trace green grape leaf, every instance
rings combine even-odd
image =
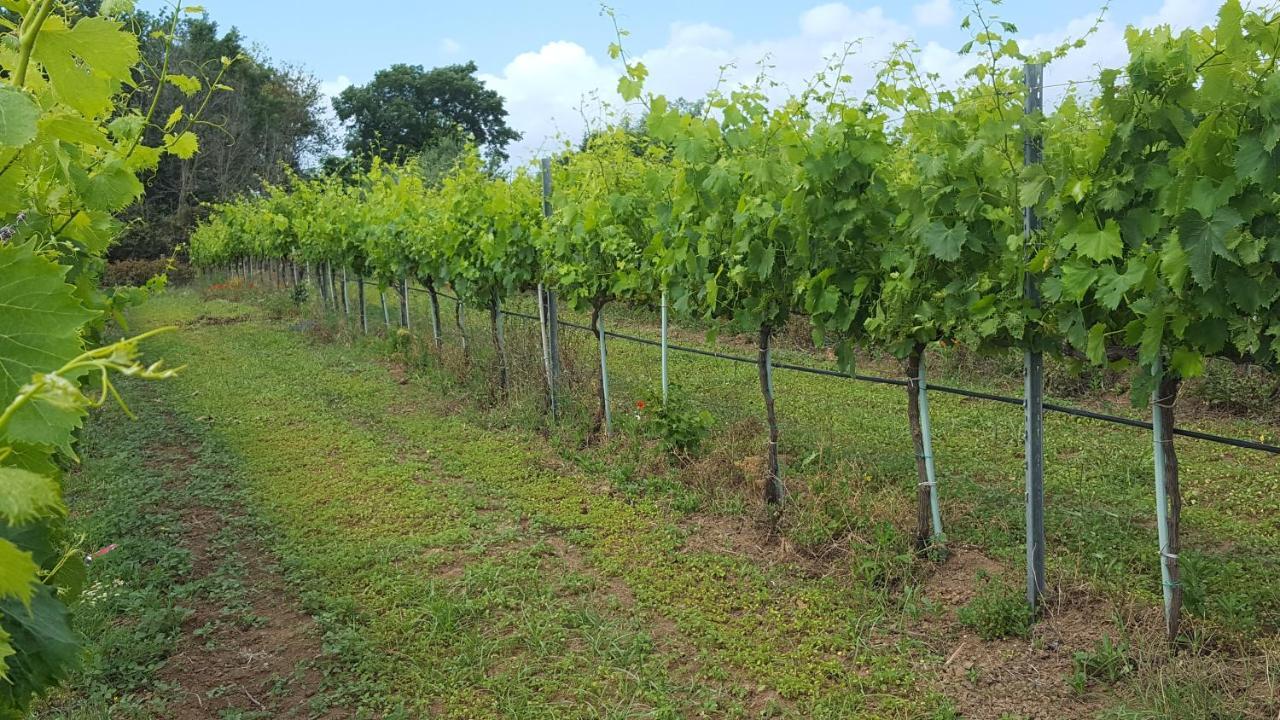
[[[1052,186],[1052,179],[1044,170],[1041,164],[1028,165],[1023,171],[1019,186],[1019,200],[1020,206],[1026,208],[1038,205],[1043,196]]]
[[[74,144],[109,149],[113,146],[98,124],[81,116],[72,114],[46,115],[40,122],[40,128],[43,135]]]
[[[15,467],[0,467],[0,520],[13,525],[21,525],[40,517],[63,512],[63,506],[59,496],[58,486],[53,478]]]
[[[1071,233],[1063,241],[1072,244],[1082,256],[1098,262],[1104,261],[1119,256],[1123,250],[1123,244],[1118,224],[1113,220],[1108,220],[1103,228],[1091,231]]]
[[[112,120],[107,127],[113,137],[120,141],[131,141],[140,137],[147,124],[144,117],[135,113],[122,115]]]
[[[80,327],[96,316],[81,305],[75,295],[75,288],[64,282],[66,269],[26,247],[0,246],[0,405],[7,407],[34,375],[55,371],[82,352]],[[69,453],[72,432],[80,425],[82,413],[62,410],[47,402],[32,402],[16,412],[6,430],[8,441],[54,446]]]
[[[144,192],[144,187],[133,172],[127,168],[122,161],[117,160],[109,163],[89,179],[87,185],[82,192],[82,199],[88,210],[113,211],[125,208]]]
[[[1144,317],[1142,321],[1139,348],[1139,362],[1144,366],[1151,366],[1160,352],[1165,330],[1165,316],[1159,312],[1152,312]]]
[[[1161,273],[1170,287],[1176,291],[1180,291],[1185,281],[1189,263],[1188,257],[1182,246],[1176,239],[1171,237],[1164,244],[1160,252],[1159,260]]]
[[[1098,269],[1084,264],[1072,263],[1063,266],[1061,283],[1064,296],[1073,301],[1077,302],[1083,299],[1098,278],[1100,273]]]
[[[1202,217],[1212,217],[1218,208],[1228,202],[1235,190],[1233,182],[1229,179],[1219,184],[1208,177],[1199,177],[1193,185],[1188,203],[1189,207],[1198,211]]]
[[[34,100],[28,93],[5,84],[0,84],[0,146],[9,147],[22,147],[36,137],[38,126],[39,109]]]
[[[9,658],[9,682],[0,684],[0,707],[13,706],[24,707],[36,691],[59,684],[69,673],[80,665],[80,636],[70,627],[68,609],[56,598],[53,587],[37,583],[34,593],[26,605],[15,599],[0,601],[0,625],[11,637],[10,643],[19,651]]]
[[[1128,270],[1123,275],[1108,266],[1100,272],[1100,277],[1096,294],[1098,301],[1109,310],[1115,310],[1123,299],[1125,294],[1143,280],[1147,268],[1139,262],[1130,262]]]
[[[1204,373],[1204,356],[1199,352],[1179,347],[1172,352],[1171,365],[1183,379],[1196,378]]]
[[[30,552],[25,551],[6,539],[0,537],[0,598],[15,598],[23,604],[29,603],[38,580],[39,566],[35,563]]]
[[[16,650],[12,644],[12,638],[4,628],[0,626],[0,681],[8,680],[8,665],[7,658],[16,654]]]
[[[69,27],[59,15],[51,15],[41,28],[32,55],[44,68],[55,93],[62,102],[90,117],[97,117],[111,109],[113,96],[123,84],[131,82],[131,72],[139,57],[137,38],[131,33],[123,31],[120,23],[103,17],[86,17]]]
[[[201,81],[197,78],[186,75],[178,74],[170,74],[165,76],[165,81],[174,86],[185,95],[189,97],[199,92],[203,86]]]
[[[186,160],[194,156],[199,151],[199,146],[198,137],[192,131],[187,131],[175,136],[171,134],[166,134],[164,138],[166,149],[172,154],[180,159]]]
[[[1271,156],[1261,140],[1255,136],[1241,136],[1237,142],[1237,151],[1235,157],[1235,167],[1236,177],[1243,181],[1258,183],[1263,183],[1269,173],[1274,174],[1274,163]]]
[[[1098,365],[1103,364],[1106,359],[1106,348],[1105,344],[1106,334],[1106,326],[1102,323],[1097,323],[1090,328],[1087,337],[1087,343],[1086,354],[1089,360]]]
[[[1211,287],[1213,270],[1213,259],[1215,255],[1233,261],[1234,257],[1228,247],[1227,240],[1244,222],[1238,211],[1228,206],[1217,207],[1217,209],[1210,219],[1198,213],[1187,213],[1179,225],[1179,237],[1186,252],[1189,267],[1192,277],[1196,284],[1203,288]]]
[[[942,222],[936,220],[926,224],[921,233],[921,238],[930,254],[940,260],[948,262],[953,261],[959,258],[969,230],[962,222],[951,228],[947,228]]]

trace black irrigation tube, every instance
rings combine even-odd
[[[1174,427],[1175,435],[1251,450],[1280,455],[1280,446]],[[773,363],[775,368],[823,376],[896,386],[907,386],[907,380],[855,374],[788,363]],[[1067,415],[1149,430],[1153,427],[1151,422],[1138,420],[1051,403],[1043,403],[1044,410]],[[1022,406],[1023,400],[1018,398],[948,386],[929,384],[928,390],[969,398]],[[758,364],[755,358],[722,353],[668,343],[669,350],[753,365]],[[605,336],[660,348],[661,342],[650,339],[606,330]],[[503,315],[539,322],[538,316],[503,309]],[[593,328],[560,319],[559,324],[564,327],[594,333]],[[457,302],[457,298],[438,291],[438,295]],[[411,287],[420,292],[427,292],[421,288]]]

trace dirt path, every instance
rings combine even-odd
[[[166,441],[150,446],[144,466],[167,477],[165,488],[182,519],[181,544],[190,554],[190,574],[184,579],[196,589],[174,651],[156,677],[166,699],[166,716],[175,720],[220,717],[253,718],[341,718],[349,715],[325,706],[323,699],[324,678],[317,664],[324,652],[315,621],[303,611],[299,598],[287,584],[275,559],[259,539],[252,519],[243,511],[226,472],[200,464],[200,440],[183,424],[185,420],[165,411]]]

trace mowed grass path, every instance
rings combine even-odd
[[[336,674],[348,703],[403,717],[740,717],[781,714],[797,717],[946,717],[950,703],[915,678],[916,651],[887,642],[878,629],[885,621],[885,593],[810,574],[789,563],[765,563],[733,548],[706,549],[682,516],[657,502],[618,495],[565,463],[533,434],[482,430],[445,413],[440,392],[417,382],[397,383],[373,350],[311,343],[301,334],[259,322],[208,321],[210,316],[235,318],[253,312],[247,307],[172,295],[136,313],[139,325],[186,324],[182,331],[156,341],[150,352],[191,366],[165,389],[183,413],[205,421],[244,468],[252,504],[274,529],[276,550],[326,630],[326,644],[343,668]]]

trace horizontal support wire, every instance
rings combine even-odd
[[[909,380],[847,373],[836,370],[810,367],[797,364],[774,362],[774,368],[822,376],[903,387],[909,384]],[[1052,403],[1043,403],[1044,410],[1072,416],[1148,430],[1153,428],[1152,422],[1139,420]],[[1280,455],[1280,446],[1174,427],[1173,434],[1180,436],[1234,447]],[[963,397],[1019,406],[1024,404],[1024,399],[943,385],[930,384],[927,390]],[[752,357],[741,356],[668,343],[669,350],[747,364],[756,365],[758,360]],[[660,347],[660,341],[607,330],[606,336],[645,345]],[[538,316],[502,309],[504,315],[538,322]],[[594,334],[594,330],[588,326],[561,320],[561,326]],[[439,296],[456,301],[456,297],[438,291]],[[411,287],[415,291],[426,292],[423,288]]]

